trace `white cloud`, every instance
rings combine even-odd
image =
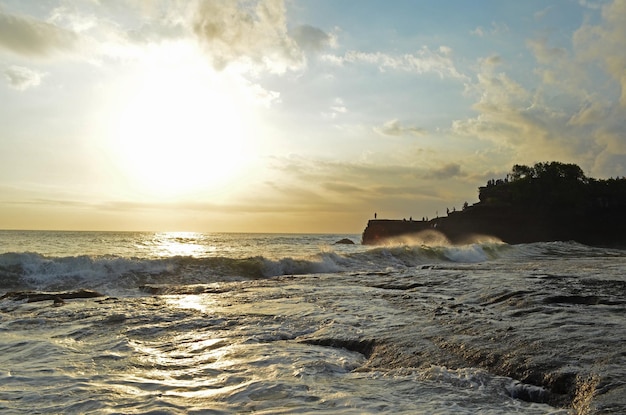
[[[65,6],[61,6],[52,10],[50,17],[48,20],[49,23],[62,27],[66,27],[70,30],[76,33],[82,33],[90,30],[98,25],[98,21],[94,15],[87,15],[80,13],[75,9]]]
[[[331,106],[331,110],[338,113],[345,113],[348,111],[343,99],[339,98],[335,98],[333,101],[333,105]]]
[[[328,111],[321,114],[324,117],[330,119],[336,119],[339,115],[348,113],[348,109],[343,99],[337,96],[333,101],[333,102]]]
[[[381,71],[392,70],[398,70],[422,74],[432,73],[437,75],[442,78],[466,79],[466,76],[462,74],[457,70],[451,57],[452,51],[448,46],[442,46],[436,51],[432,51],[426,45],[413,54],[394,55],[378,52],[347,51],[344,56],[328,55],[322,56],[325,61],[335,65],[340,65],[362,63],[376,65]]]
[[[9,83],[13,88],[22,91],[34,87],[38,86],[41,82],[43,74],[28,68],[17,66],[12,66],[4,70],[4,73]]]
[[[250,83],[246,83],[246,92],[248,97],[254,104],[261,105],[267,108],[271,107],[273,105],[281,102],[281,97],[280,92],[265,89],[261,85],[257,84]]]

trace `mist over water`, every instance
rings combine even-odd
[[[308,413],[465,413],[469,414],[626,413],[626,337],[626,252],[568,243],[544,243],[512,246],[484,239],[462,246],[407,241],[378,247],[360,246],[358,235],[287,235],[160,233],[38,232],[0,231],[0,296],[16,291],[67,292],[81,288],[99,291],[102,297],[31,302],[6,295],[0,302],[0,412],[5,413]],[[334,245],[345,236],[357,245]]]

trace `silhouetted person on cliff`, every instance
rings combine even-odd
[[[377,219],[377,214],[375,211],[374,218]]]

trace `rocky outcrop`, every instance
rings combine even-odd
[[[550,163],[539,163],[532,167],[516,165],[506,179],[492,180],[485,186],[479,188],[479,202],[460,211],[449,212],[447,216],[426,221],[386,220],[370,220],[361,238],[363,244],[382,244],[391,238],[408,237],[427,243],[437,239],[454,244],[470,243],[480,238],[491,237],[510,244],[557,241],[574,241],[589,245],[626,247],[626,179],[597,180],[585,177],[578,166],[554,162]]]
[[[425,221],[383,220],[370,220],[362,236],[362,243],[369,245],[382,244],[394,238],[414,238],[418,241],[428,242],[439,237],[452,244],[463,244],[490,237],[511,244],[557,241],[574,241],[588,245],[603,246],[626,246],[626,212],[610,211],[598,211],[585,214],[574,214],[570,212],[556,212],[552,213],[540,210],[475,205],[463,211],[452,213],[448,216]]]

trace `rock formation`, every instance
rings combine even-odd
[[[511,244],[551,241],[574,241],[589,245],[626,247],[626,178],[602,180],[587,178],[577,165],[552,162],[537,164],[533,167],[516,165],[506,179],[492,180],[485,186],[479,188],[479,202],[460,211],[448,212],[447,216],[426,221],[386,220],[370,220],[363,234],[362,244],[380,244],[392,238],[416,237],[418,242],[439,237],[453,244],[469,243],[479,238],[490,237]]]

